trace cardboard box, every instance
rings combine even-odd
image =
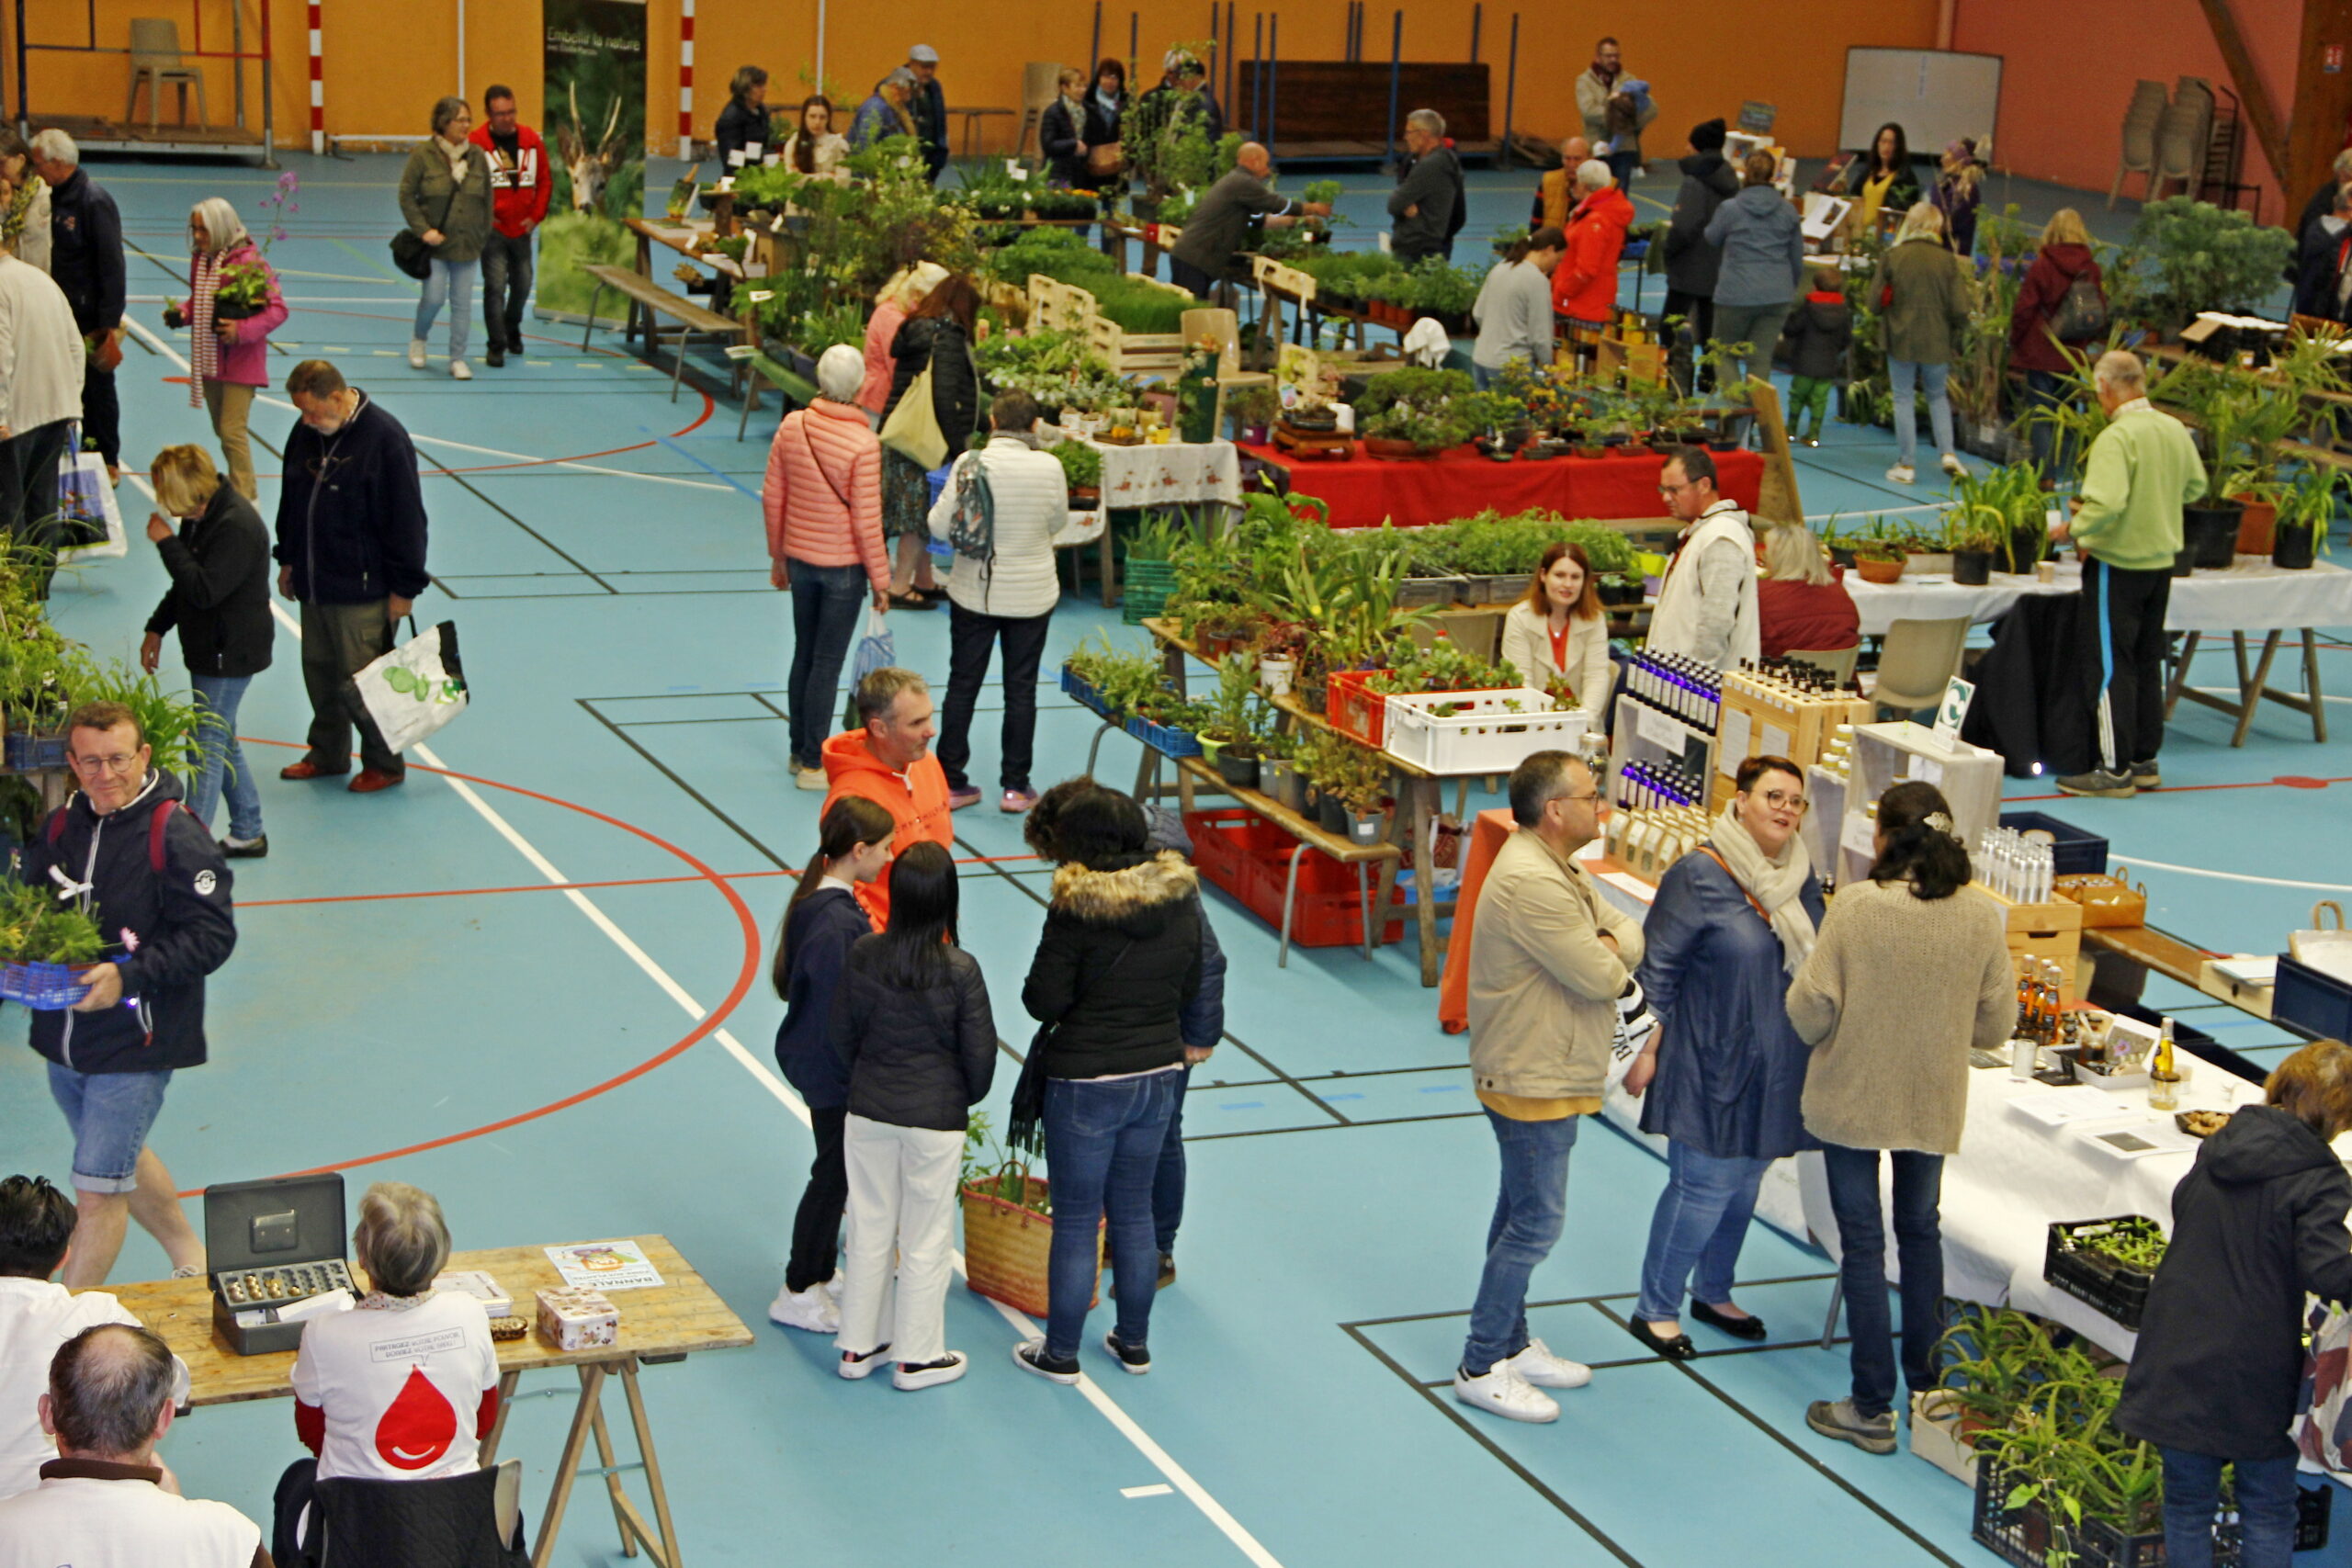
[[[543,1289],[536,1292],[537,1327],[541,1335],[558,1349],[569,1351],[616,1345],[619,1313],[604,1294],[589,1290]]]

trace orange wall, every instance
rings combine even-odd
[[[1803,29],[1751,19],[1726,0],[1674,0],[1634,8],[1522,6],[1515,129],[1545,136],[1566,135],[1576,124],[1572,84],[1604,26],[1621,37],[1629,68],[1651,81],[1662,111],[1652,152],[1671,156],[1691,123],[1734,114],[1746,97],[1777,103],[1782,137],[1803,155],[1827,153],[1836,136],[1846,45],[1922,47],[1932,42],[1939,0],[1807,0]],[[939,49],[950,103],[1018,105],[1023,63],[1040,57],[1078,62],[1089,45],[1094,11],[1091,0],[1035,0],[1014,9],[974,5],[908,6],[876,28],[856,0],[830,0],[826,76],[852,106],[918,40]],[[457,0],[325,0],[322,27],[327,129],[334,134],[423,133],[433,98],[456,88]],[[695,132],[707,137],[735,66],[755,61],[772,72],[771,99],[796,100],[815,51],[816,0],[697,0]],[[511,0],[468,0],[466,25],[468,93],[494,79],[515,86],[526,119],[539,118],[538,7]],[[40,113],[119,115],[128,64],[122,56],[37,55],[31,105]],[[245,6],[255,37],[261,5],[274,6],[277,136],[281,145],[302,145],[309,119],[303,0],[233,0]],[[661,152],[674,145],[679,0],[651,0],[649,16],[648,131]],[[1472,0],[1419,0],[1407,10],[1403,51],[1409,60],[1460,60],[1468,54]],[[1281,54],[1294,59],[1341,57],[1346,9],[1340,0],[1313,0],[1283,8]],[[1192,0],[1142,6],[1139,41],[1152,74],[1168,42],[1206,37],[1209,6]],[[100,42],[121,45],[130,15],[179,14],[186,38],[189,0],[97,0]],[[83,38],[84,0],[28,0],[36,41],[75,41]],[[1493,66],[1494,115],[1499,124],[1511,10],[1500,2],[1485,6],[1481,57]],[[1104,7],[1104,51],[1125,54],[1131,6]],[[225,48],[229,0],[192,0],[206,6],[207,45]],[[1385,57],[1391,9],[1375,9],[1366,24],[1366,57]],[[215,118],[226,118],[228,67],[210,67]],[[983,145],[1003,145],[1012,121],[986,120]],[[1241,7],[1236,44],[1248,56],[1254,9]],[[257,125],[258,85],[250,93]]]
[[[2159,80],[2171,89],[2182,74],[2201,76],[2221,89],[2233,85],[2199,0],[2068,0],[2061,11],[2018,0],[1958,0],[1953,48],[2006,56],[1995,160],[2022,175],[2098,191],[2109,189],[2120,160],[2121,122],[2137,79]],[[2274,105],[2283,116],[2292,106],[2301,6],[2285,0],[2235,0],[2232,9]],[[2248,129],[2240,177],[2263,186],[2261,216],[2273,223],[2283,219],[2277,177]],[[2095,53],[2081,52],[2052,37],[2052,21],[2062,15],[2067,38],[2098,40]],[[2143,186],[2135,175],[2125,188],[2136,197]]]

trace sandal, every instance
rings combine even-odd
[[[926,611],[934,607],[934,602],[915,591],[910,590],[903,592],[894,592],[889,595],[889,603],[893,608],[910,611]]]

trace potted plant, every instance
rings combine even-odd
[[[0,953],[6,957],[6,970],[0,970],[0,994],[37,1010],[63,1010],[88,995],[80,976],[104,958],[107,944],[93,907],[87,911],[73,900],[61,901],[49,887],[9,882],[0,893]]]
[[[1263,703],[1258,693],[1255,660],[1248,653],[1233,653],[1219,661],[1216,692],[1207,704],[1207,720],[1201,732],[1202,743],[1225,784],[1236,789],[1258,789],[1260,783],[1261,738],[1265,728]]]
[[[1904,573],[1908,558],[1900,542],[1893,538],[1865,538],[1854,542],[1853,550],[1856,569],[1865,581],[1885,585],[1899,581]]]
[[[1226,413],[1234,427],[1236,439],[1245,444],[1264,445],[1269,439],[1272,428],[1280,412],[1279,400],[1275,389],[1270,385],[1249,385],[1228,390],[1225,404]]]
[[[2271,558],[2275,566],[2291,570],[2307,570],[2313,564],[2315,552],[2326,549],[2326,538],[2333,521],[2340,476],[2335,469],[2315,463],[2275,489],[2277,513]]]
[[[1051,448],[1051,453],[1062,466],[1068,485],[1069,503],[1073,510],[1091,510],[1099,505],[1102,471],[1102,455],[1099,449],[1081,440],[1064,440]]]
[[[2256,224],[2246,213],[2181,196],[2145,204],[2134,226],[2132,250],[2149,263],[2157,281],[2147,303],[2160,326],[2175,333],[2203,310],[2247,313],[2270,297],[2296,251],[2294,233]]]
[[[1309,637],[1308,629],[1295,623],[1276,619],[1261,624],[1256,642],[1260,686],[1270,699],[1290,694],[1298,680],[1299,651]]]

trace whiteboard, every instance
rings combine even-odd
[[[2003,66],[2003,56],[1922,50],[1856,47],[1849,48],[1838,148],[1849,151],[1866,149],[1879,126],[1890,122],[1902,126],[1912,153],[1936,157],[1949,141],[1964,136],[1984,137],[1995,132]]]

